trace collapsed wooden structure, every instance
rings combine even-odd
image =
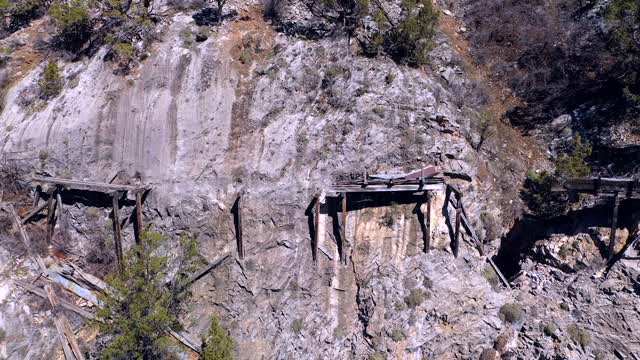
[[[123,270],[123,252],[121,232],[130,222],[134,224],[134,231],[136,242],[140,242],[143,228],[142,221],[142,204],[144,196],[151,188],[143,185],[139,186],[112,184],[33,176],[32,181],[35,187],[33,198],[33,208],[21,219],[12,204],[5,207],[11,216],[29,256],[37,264],[40,271],[38,278],[45,280],[44,289],[24,281],[17,281],[16,285],[38,296],[49,300],[54,317],[54,321],[66,360],[80,360],[84,358],[68,320],[60,310],[62,308],[72,311],[85,318],[100,321],[92,312],[58,297],[52,284],[57,283],[70,292],[96,306],[102,306],[95,293],[105,293],[108,285],[99,279],[83,271],[72,263],[66,262],[66,266],[71,267],[72,272],[64,272],[56,259],[49,257],[46,261],[32,250],[31,242],[25,227],[37,214],[46,209],[47,245],[51,242],[56,222],[60,225],[63,240],[67,241],[65,217],[62,198],[66,192],[81,191],[104,194],[111,197],[115,250],[118,269]],[[126,198],[127,191],[135,195],[135,208],[130,216],[121,222],[120,215],[121,199]],[[229,257],[228,253],[194,273],[188,280],[189,285],[196,281],[224,262]],[[196,353],[201,353],[195,342],[182,333],[167,328],[168,334]],[[43,204],[39,204],[44,191],[48,197]],[[0,209],[6,206],[0,203]],[[82,287],[87,284],[88,288]]]
[[[608,261],[612,261],[615,255],[616,237],[616,231],[618,223],[618,216],[621,199],[640,199],[640,180],[632,178],[613,178],[590,177],[586,178],[571,178],[566,180],[561,184],[552,189],[557,192],[567,192],[571,195],[584,194],[601,197],[612,197],[612,203],[611,229],[608,250]]]
[[[453,255],[457,258],[459,251],[459,243],[462,226],[481,255],[485,257],[504,285],[510,289],[509,283],[492,259],[484,254],[483,245],[470,222],[462,201],[463,193],[454,186],[447,183],[444,177],[438,177],[439,173],[434,166],[429,166],[407,174],[391,175],[369,175],[365,170],[360,178],[339,181],[324,191],[315,195],[312,201],[313,206],[314,230],[312,241],[312,254],[314,265],[318,260],[319,238],[319,225],[320,207],[325,198],[331,198],[335,203],[340,202],[340,206],[335,208],[340,208],[341,218],[338,225],[340,238],[338,243],[340,259],[340,263],[345,264],[346,260],[344,245],[347,238],[346,231],[347,226],[348,198],[348,193],[388,193],[407,192],[421,194],[419,200],[427,204],[427,214],[422,214],[420,222],[423,234],[423,252],[428,253],[430,249],[432,198],[431,193],[435,191],[445,191],[445,209],[451,204],[455,210],[455,222],[451,245]]]

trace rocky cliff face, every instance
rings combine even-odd
[[[48,37],[44,20],[1,41],[15,51],[30,55],[31,64],[13,60],[0,123],[0,146],[5,163],[15,164],[22,175],[34,171],[78,179],[127,182],[136,179],[154,186],[144,205],[144,218],[153,228],[170,235],[185,230],[198,239],[201,256],[210,261],[226,253],[235,254],[235,236],[229,210],[238,194],[243,193],[246,259],[233,258],[194,285],[194,295],[182,323],[195,339],[204,333],[212,313],[220,317],[234,339],[237,359],[378,359],[466,359],[501,355],[505,358],[590,358],[601,348],[607,356],[640,354],[633,332],[640,330],[633,264],[620,265],[609,280],[591,279],[587,272],[566,274],[547,265],[534,264],[512,292],[500,288],[480,255],[465,242],[457,259],[452,256],[443,194],[436,194],[432,219],[432,252],[422,253],[422,231],[415,212],[415,198],[363,198],[351,203],[348,215],[346,265],[340,264],[333,222],[326,206],[321,210],[319,265],[313,266],[307,211],[314,194],[344,174],[412,169],[427,164],[469,176],[471,181],[449,179],[465,192],[464,202],[474,227],[492,254],[522,209],[516,186],[529,168],[546,166],[538,145],[498,120],[509,100],[471,63],[459,25],[444,13],[429,67],[413,70],[386,59],[359,57],[356,45],[341,37],[305,36],[317,31],[317,22],[304,13],[303,2],[281,1],[287,32],[276,32],[277,21],[264,19],[258,3],[234,1],[230,6],[239,15],[214,29],[203,43],[187,41],[198,30],[189,11],[166,4],[158,31],[160,38],[146,60],[128,76],[116,75],[103,50],[93,57],[63,64],[65,87],[61,95],[45,103],[31,96],[42,71],[42,54],[32,44]],[[30,296],[14,287],[14,281],[34,272],[21,251],[13,249],[15,233],[7,229],[2,236],[3,277],[0,281],[0,324],[6,335],[0,338],[0,355],[11,359],[46,358],[55,350],[54,331]],[[110,235],[107,209],[79,204],[67,207],[73,224],[70,257],[82,267],[97,269],[108,255],[93,256]],[[525,315],[511,323],[500,320],[499,310],[505,303],[520,303]],[[581,343],[566,327],[573,324],[590,332],[590,342]],[[608,336],[623,317],[627,330],[615,330],[615,339]],[[553,321],[559,328],[549,336],[543,326]],[[598,266],[601,257],[578,260]],[[133,234],[125,228],[126,243],[133,242]]]

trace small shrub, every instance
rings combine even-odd
[[[509,323],[513,323],[517,322],[521,320],[523,316],[523,310],[520,304],[512,303],[507,303],[500,308],[499,313],[500,318]]]
[[[607,358],[607,353],[604,351],[600,350],[596,350],[594,353],[595,360],[606,360]]]
[[[498,276],[494,269],[489,265],[488,264],[484,270],[483,269],[482,275],[489,283],[492,286],[497,286],[499,282]]]
[[[569,304],[565,302],[563,302],[560,304],[560,308],[565,311],[569,311],[570,309]]]
[[[202,347],[202,360],[233,360],[232,353],[232,348],[233,346],[231,338],[226,330],[223,329],[216,317],[213,317],[207,335],[203,340]]]
[[[567,331],[573,341],[577,343],[583,347],[586,347],[590,342],[590,335],[587,330],[580,328],[575,322],[567,327]]]
[[[368,360],[386,360],[386,356],[385,353],[377,351],[378,352],[375,352],[369,356]]]
[[[543,333],[547,336],[553,336],[557,330],[557,326],[553,323],[549,323],[545,325],[543,329]]]
[[[304,328],[304,323],[303,319],[295,319],[291,324],[291,328],[295,333],[299,334]]]
[[[195,38],[194,40],[193,32],[189,29],[184,29],[180,31],[179,36],[182,42],[182,47],[188,49],[192,48],[195,43]]]
[[[241,52],[239,59],[240,62],[245,65],[250,64],[252,60],[252,55],[250,49],[246,48],[244,48]]]
[[[356,94],[356,97],[360,97],[368,93],[369,91],[368,86],[364,85],[360,87],[356,90],[355,96]]]
[[[424,299],[424,294],[422,290],[418,288],[413,288],[410,292],[404,299],[405,304],[410,308],[413,309],[422,304],[422,303]]]
[[[398,342],[404,340],[406,337],[405,333],[401,330],[399,329],[395,329],[391,332],[390,336],[391,338],[394,342]]]
[[[575,133],[571,145],[571,150],[568,154],[563,152],[558,158],[556,164],[556,168],[559,175],[564,178],[581,177],[585,177],[591,174],[591,168],[587,165],[586,160],[592,153],[592,146],[587,142],[583,142],[579,133]]]
[[[496,339],[494,343],[494,347],[497,351],[502,352],[506,349],[508,341],[508,334],[506,333],[501,333]]]
[[[569,254],[570,256],[571,250],[571,249],[569,245],[565,244],[563,244],[560,248],[558,252],[558,256],[559,255],[561,259],[566,259]]]
[[[43,99],[50,99],[56,97],[61,91],[63,87],[63,82],[62,78],[60,74],[60,70],[56,62],[50,59],[45,66],[40,81],[38,82],[41,93]]]

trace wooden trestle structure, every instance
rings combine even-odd
[[[611,261],[615,255],[616,237],[616,231],[618,223],[618,216],[620,203],[621,199],[640,199],[640,180],[631,178],[614,178],[591,177],[587,178],[572,178],[568,179],[559,186],[553,189],[555,192],[567,192],[571,194],[586,194],[603,197],[612,197],[613,206],[611,221],[611,229],[608,250],[608,261]]]
[[[117,267],[121,270],[123,265],[122,226],[120,216],[120,201],[127,192],[134,194],[135,198],[134,225],[135,242],[139,242],[143,230],[142,209],[142,195],[151,189],[147,186],[122,185],[85,181],[81,181],[49,177],[34,176],[31,181],[35,184],[34,199],[34,210],[23,219],[23,223],[46,207],[38,205],[41,189],[48,188],[48,199],[46,203],[47,213],[47,243],[50,243],[53,234],[56,214],[64,239],[66,235],[66,219],[64,215],[62,195],[65,190],[87,191],[106,194],[112,198],[112,211],[114,238]],[[130,222],[131,216],[124,221],[124,228]]]
[[[346,231],[347,225],[348,193],[380,193],[407,192],[418,193],[423,192],[424,200],[427,205],[427,212],[424,216],[427,220],[423,229],[423,252],[428,253],[430,249],[430,244],[432,200],[431,191],[446,191],[445,206],[453,205],[455,212],[455,219],[454,232],[451,243],[451,247],[454,257],[458,257],[459,249],[459,242],[462,226],[481,255],[486,257],[487,262],[491,265],[504,285],[510,289],[509,283],[492,259],[485,255],[482,243],[477,236],[469,219],[462,202],[463,193],[454,186],[447,184],[443,177],[435,177],[436,173],[427,174],[421,171],[415,172],[404,178],[392,178],[386,179],[370,178],[365,170],[361,179],[349,181],[340,181],[321,193],[315,195],[312,201],[314,209],[314,232],[312,242],[312,251],[313,261],[317,266],[319,243],[319,219],[321,202],[325,196],[340,202],[341,220],[339,225],[341,241],[339,252],[341,264],[346,264],[346,258],[343,246],[347,238]]]

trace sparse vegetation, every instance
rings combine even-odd
[[[389,212],[385,212],[382,217],[382,218],[379,223],[381,226],[392,229],[395,223],[395,218],[393,214]]]
[[[206,337],[202,340],[202,360],[233,360],[232,353],[233,347],[232,340],[228,333],[219,323],[217,318],[213,317],[211,320],[210,326]]]
[[[498,276],[494,269],[489,265],[487,265],[484,270],[483,269],[482,275],[489,283],[492,287],[498,286],[499,282]]]
[[[500,318],[509,323],[513,323],[518,322],[522,319],[523,315],[523,310],[520,304],[512,303],[507,303],[500,308],[499,313]]]
[[[301,333],[304,328],[304,323],[303,319],[295,319],[291,324],[291,329],[297,334]]]
[[[386,355],[382,352],[377,351],[370,355],[368,359],[371,360],[386,360]]]
[[[580,328],[575,322],[567,327],[567,332],[570,336],[572,340],[583,347],[585,347],[590,344],[591,338],[590,340],[590,335],[587,330]]]
[[[406,339],[406,335],[405,334],[402,330],[398,329],[393,329],[390,335],[390,338],[395,342],[397,342],[402,341]]]
[[[552,322],[546,324],[543,329],[543,333],[547,336],[553,336],[557,330],[557,326],[553,323]]]
[[[413,309],[422,304],[422,303],[424,299],[424,294],[422,290],[418,288],[413,288],[415,289],[411,289],[409,293],[404,299],[405,304],[410,308]]]
[[[557,174],[561,177],[565,178],[578,177],[587,177],[591,172],[591,168],[587,165],[586,160],[592,153],[592,148],[590,144],[582,141],[580,134],[576,132],[573,137],[569,153],[562,152],[559,156],[556,163]]]

